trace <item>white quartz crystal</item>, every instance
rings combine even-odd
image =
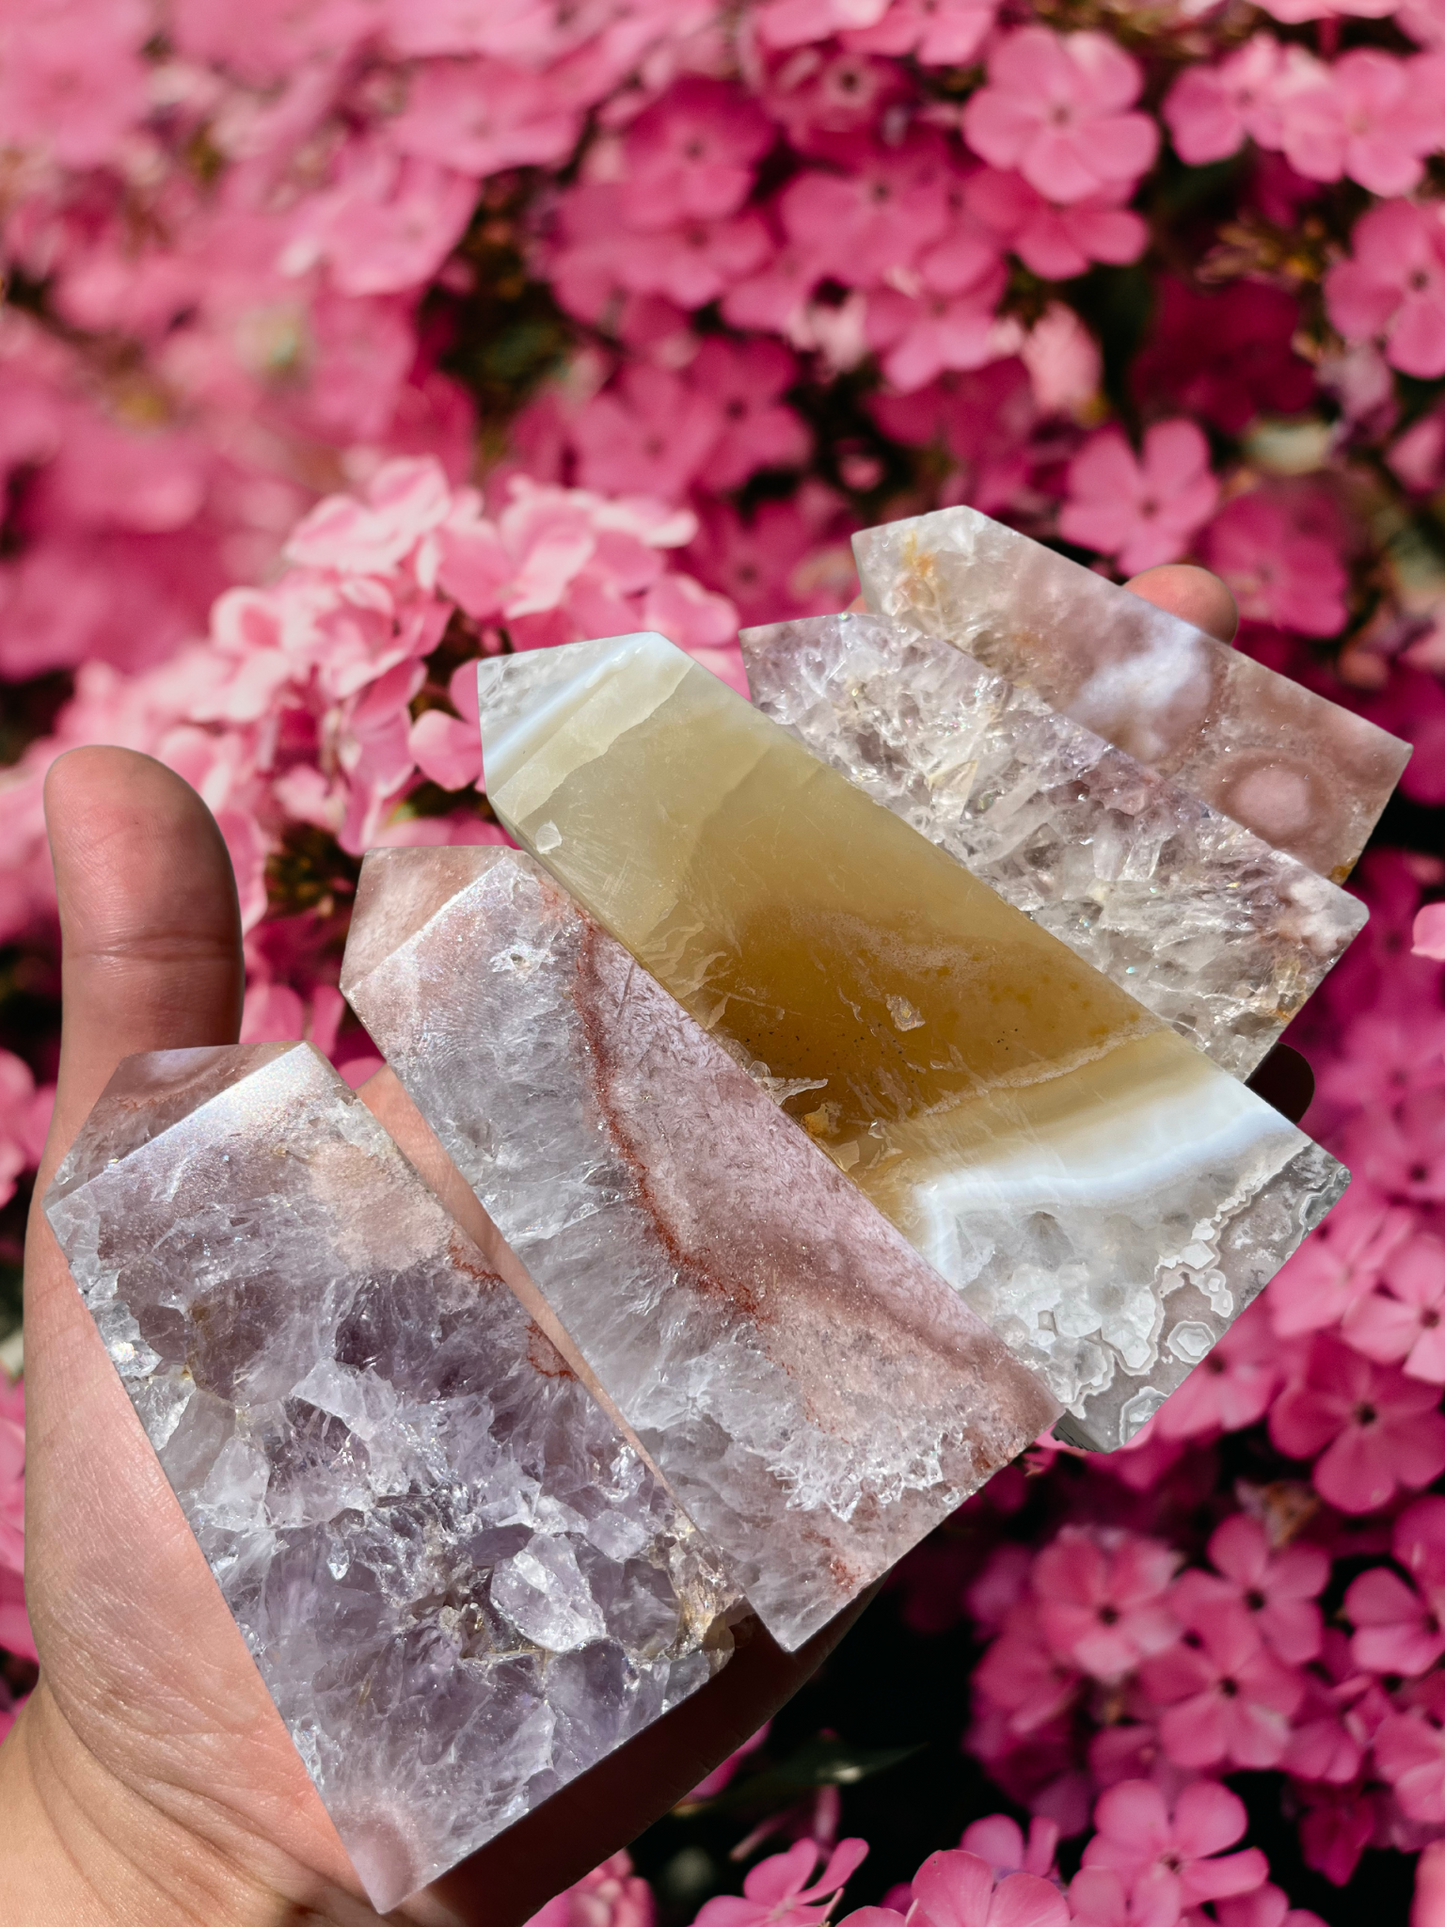
[[[350,1003],[563,1325],[566,1335],[779,1644],[795,1649],[1060,1415],[1055,1400],[719,1044],[526,856],[496,848],[372,852],[363,870],[341,982]]]
[[[855,613],[812,618],[742,631],[744,660],[755,704],[815,753],[897,814],[1235,1075],[1248,1076],[1367,919],[1364,904],[1187,791],[948,643],[878,617]]]
[[[954,644],[1012,681],[1035,687],[1048,702],[1319,872],[1338,881],[1347,876],[1411,754],[1408,744],[1073,561],[964,505],[862,531],[852,539],[869,611],[906,622]]]
[[[337,1073],[306,1045],[165,1052],[127,1060],[107,1087],[46,1197],[45,1208],[90,1311],[228,1604],[373,1903],[383,1913],[497,1834],[704,1684],[731,1650],[725,1615],[735,1600],[709,1547]]]

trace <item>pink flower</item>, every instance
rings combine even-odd
[[[606,494],[637,494],[668,501],[681,499],[704,466],[718,438],[719,418],[710,401],[670,370],[647,362],[628,362],[616,387],[594,396],[576,416],[571,430],[578,457],[578,479],[584,488]]]
[[[1126,576],[1178,558],[1187,551],[1195,533],[1212,514],[1218,498],[1218,483],[1211,471],[1208,443],[1196,425],[1183,419],[1154,424],[1145,433],[1141,458],[1135,456],[1118,429],[1105,429],[1092,438],[1070,464],[1067,483],[1069,493],[1058,518],[1060,531],[1066,538],[1114,557]]]
[[[926,385],[944,371],[978,369],[1008,350],[999,342],[994,310],[997,287],[990,286],[956,296],[925,291],[913,298],[887,287],[870,297],[866,325],[868,343],[882,352],[882,370],[895,391],[905,394]]]
[[[1326,306],[1331,322],[1347,340],[1379,339],[1390,364],[1408,374],[1431,380],[1445,373],[1445,207],[1436,202],[1419,205],[1397,199],[1369,209],[1356,224],[1352,237],[1352,257],[1333,266],[1324,279]]]
[[[873,26],[887,10],[888,0],[767,0],[757,11],[757,30],[765,45],[777,48],[787,48],[826,38],[841,31]]]
[[[1197,1631],[1216,1611],[1245,1611],[1266,1644],[1282,1661],[1296,1665],[1317,1657],[1322,1645],[1322,1619],[1316,1600],[1329,1578],[1330,1560],[1321,1548],[1295,1543],[1272,1551],[1263,1525],[1243,1514],[1234,1514],[1216,1527],[1207,1550],[1216,1572],[1212,1574],[1194,1568],[1181,1574],[1170,1595],[1171,1606],[1180,1619]]]
[[[1401,1809],[1408,1818],[1436,1827],[1445,1824],[1445,1729],[1423,1709],[1394,1714],[1384,1720],[1375,1737],[1374,1758],[1377,1771],[1391,1785]]]
[[[743,1897],[717,1896],[703,1904],[693,1927],[822,1927],[842,1888],[869,1851],[863,1840],[849,1837],[834,1848],[819,1878],[812,1879],[822,1851],[815,1840],[799,1840],[789,1851],[760,1862],[745,1876]]]
[[[1079,417],[1098,403],[1103,367],[1099,344],[1073,308],[1058,300],[1046,308],[1017,345],[1017,353],[1027,371],[1039,414],[1066,413]],[[1000,321],[1001,332],[1009,326],[1006,318]]]
[[[1308,179],[1331,181],[1347,175],[1377,195],[1409,193],[1423,178],[1425,158],[1445,139],[1445,113],[1440,103],[1445,67],[1436,55],[1422,54],[1402,61],[1373,48],[1349,51],[1330,67],[1316,66],[1306,81],[1282,91],[1282,147],[1293,168]]]
[[[972,1852],[952,1850],[934,1853],[920,1867],[912,1882],[914,1901],[907,1919],[916,1927],[1067,1927],[1070,1912],[1062,1894],[1048,1881],[1028,1872],[1011,1872],[997,1880],[990,1864]]]
[[[1082,274],[1093,260],[1121,264],[1136,260],[1146,245],[1148,228],[1140,216],[1121,205],[1128,192],[1122,184],[1061,206],[1048,200],[1020,174],[984,168],[969,178],[964,191],[968,207],[1031,271],[1047,279],[1066,279]]]
[[[1346,1128],[1340,1148],[1356,1172],[1378,1190],[1395,1199],[1420,1204],[1445,1201],[1445,1090],[1433,1085],[1425,1089],[1410,1091],[1395,1105],[1374,1107],[1357,1115]]]
[[[12,149],[40,151],[69,167],[84,168],[105,164],[146,111],[146,70],[138,55],[152,27],[144,0],[38,0],[37,4],[8,9],[0,33],[0,144]]]
[[[779,343],[763,339],[735,342],[720,336],[708,336],[688,370],[688,385],[711,405],[719,429],[706,461],[707,484],[718,491],[738,487],[757,471],[772,468],[794,468],[806,463],[811,440],[801,418],[779,398],[797,377],[797,362]]]
[[[1207,1779],[1184,1787],[1171,1807],[1162,1791],[1150,1782],[1130,1780],[1108,1789],[1099,1797],[1094,1816],[1096,1832],[1083,1851],[1084,1867],[1111,1869],[1134,1881],[1147,1874],[1171,1882],[1176,1906],[1187,1907],[1257,1889],[1269,1872],[1266,1858],[1257,1848],[1226,1855],[1223,1851],[1241,1838],[1247,1825],[1244,1804],[1229,1790]]]
[[[1059,36],[1042,26],[1025,26],[1002,38],[989,59],[987,84],[969,99],[962,126],[971,148],[997,168],[1016,168],[1046,199],[1065,204],[1135,181],[1153,163],[1159,131],[1147,114],[1126,111],[1138,96],[1143,79],[1137,63],[1106,36],[1092,31]]]
[[[891,270],[910,267],[924,247],[944,234],[950,215],[943,152],[933,139],[917,138],[901,149],[864,149],[851,157],[847,173],[807,169],[790,181],[780,197],[779,210],[786,236],[812,259],[815,274],[832,276],[848,286],[864,286],[884,279]]]
[[[426,709],[412,724],[409,734],[409,750],[422,774],[445,790],[459,790],[478,783],[482,770],[482,758],[476,662],[462,663],[450,678],[448,694],[456,716],[437,708]]]
[[[1176,1881],[1162,1870],[1150,1869],[1128,1879],[1112,1867],[1085,1867],[1076,1874],[1068,1889],[1070,1917],[1077,1927],[1176,1927],[1181,1918]]]
[[[1262,1308],[1247,1310],[1168,1399],[1151,1422],[1154,1431],[1165,1440],[1209,1437],[1219,1431],[1237,1431],[1256,1422],[1265,1413],[1282,1379],[1281,1348],[1270,1330]]]
[[[1284,1891],[1269,1882],[1245,1895],[1223,1899],[1215,1904],[1215,1915],[1220,1927],[1325,1927],[1319,1916],[1306,1909],[1291,1908],[1288,1897]]]
[[[1260,0],[1263,10],[1282,23],[1293,24],[1339,16],[1378,18],[1385,17],[1395,10],[1393,0]]]
[[[1413,954],[1437,961],[1445,961],[1445,903],[1438,902],[1425,905],[1417,914],[1414,922],[1412,948]]]
[[[635,229],[660,229],[691,221],[712,221],[735,213],[751,191],[754,165],[771,145],[775,134],[765,114],[741,88],[691,74],[682,78],[631,123],[624,142],[625,170],[620,203],[626,221]]]
[[[703,307],[760,266],[772,249],[767,229],[757,216],[745,210],[741,215],[713,222],[689,221],[667,229],[627,235],[613,241],[618,283],[638,293],[662,295],[686,310]]]
[[[1368,1795],[1362,1798],[1351,1792],[1310,1788],[1310,1806],[1299,1822],[1300,1841],[1306,1864],[1325,1874],[1336,1885],[1343,1886],[1350,1880],[1364,1848],[1369,1845],[1375,1830],[1375,1803]]]
[[[1416,1865],[1412,1914],[1413,1921],[1427,1925],[1445,1916],[1445,1840],[1427,1843]]]
[[[342,152],[331,187],[302,201],[280,265],[287,274],[301,274],[321,259],[327,262],[333,284],[343,294],[357,296],[382,294],[414,287],[432,276],[465,230],[476,194],[470,177],[431,160],[400,154],[376,141],[357,140]]]
[[[1158,1719],[1160,1738],[1171,1759],[1182,1767],[1270,1767],[1279,1763],[1288,1742],[1291,1719],[1303,1698],[1303,1681],[1264,1645],[1249,1613],[1226,1609],[1204,1617],[1201,1624],[1183,1640],[1145,1663],[1140,1675],[1146,1691],[1163,1709]]]
[[[653,1927],[656,1910],[651,1888],[645,1880],[635,1874],[629,1854],[623,1849],[555,1897],[527,1922],[525,1927]]]
[[[1313,1671],[1305,1673],[1305,1697],[1293,1718],[1291,1734],[1280,1764],[1285,1771],[1306,1780],[1340,1787],[1357,1781],[1373,1734],[1379,1722],[1370,1689],[1373,1683],[1357,1676],[1337,1684],[1327,1683]],[[1386,1700],[1380,1716],[1392,1709]]]
[[[37,1087],[29,1065],[9,1051],[0,1049],[0,1205],[14,1196],[20,1175],[37,1167],[49,1128],[55,1093],[53,1083]]]
[[[1341,1334],[1354,1349],[1379,1363],[1399,1363],[1407,1376],[1445,1386],[1445,1334],[1441,1328],[1445,1310],[1445,1243],[1425,1232],[1403,1245],[1386,1263],[1378,1287],[1352,1303],[1342,1323]]]
[[[388,140],[403,152],[479,176],[516,166],[554,165],[566,159],[577,141],[583,116],[577,103],[542,74],[503,61],[443,59],[421,63],[411,76],[404,110],[388,123]]]
[[[1372,1568],[1355,1579],[1346,1593],[1343,1611],[1355,1628],[1350,1650],[1357,1664],[1373,1672],[1413,1676],[1426,1672],[1445,1651],[1445,1499],[1429,1496],[1408,1507],[1396,1521],[1393,1537],[1394,1556],[1414,1583],[1409,1584],[1386,1566]]]
[[[1339,1043],[1338,1055],[1323,1068],[1317,1091],[1351,1108],[1391,1107],[1409,1091],[1445,1081],[1445,1012],[1420,1007],[1413,999],[1400,998],[1394,1007],[1368,1011],[1348,1024]],[[1403,972],[1396,971],[1394,983],[1403,989]]]
[[[1258,489],[1236,497],[1224,507],[1209,528],[1205,549],[1206,562],[1229,583],[1243,616],[1314,636],[1331,636],[1344,626],[1346,573],[1337,552],[1324,537],[1296,526],[1282,504]]]
[[[1029,1600],[1010,1609],[1001,1634],[988,1648],[974,1674],[974,1684],[983,1698],[1008,1715],[1009,1732],[1021,1736],[1034,1731],[1053,1719],[1079,1687],[1079,1674],[1052,1651],[1040,1632],[1038,1608]]]
[[[1052,1648],[1074,1666],[1100,1679],[1115,1679],[1132,1670],[1142,1658],[1166,1646],[1177,1637],[1178,1625],[1165,1600],[1178,1560],[1171,1548],[1121,1529],[1064,1526],[1036,1558],[1032,1580],[1040,1627]]]
[[[1187,67],[1173,86],[1163,106],[1163,115],[1180,158],[1194,166],[1231,156],[1248,136],[1268,148],[1279,145],[1280,120],[1277,97],[1288,56],[1270,34],[1257,33],[1235,52],[1213,67],[1201,64]]]
[[[1306,1375],[1283,1392],[1270,1414],[1270,1436],[1279,1449],[1297,1458],[1316,1458],[1311,1477],[1323,1497],[1346,1513],[1362,1513],[1386,1504],[1398,1488],[1413,1489],[1426,1485],[1445,1468],[1445,1420],[1438,1410],[1438,1390],[1407,1378],[1395,1368],[1378,1366],[1325,1334],[1314,1339]]]
[[[327,497],[299,523],[286,544],[290,560],[312,567],[362,574],[383,574],[401,561],[427,533],[442,523],[452,502],[446,475],[435,459],[393,461],[376,472],[367,489],[365,502],[340,494]]]
[[[994,22],[998,0],[894,0],[875,25],[848,30],[843,34],[844,44],[858,51],[897,56],[911,54],[923,65],[954,66],[967,64],[978,51]]]
[[[1004,1814],[993,1814],[971,1823],[965,1830],[960,1843],[964,1850],[985,1860],[997,1878],[1021,1871],[1046,1880],[1054,1876],[1054,1858],[1059,1836],[1057,1822],[1036,1816],[1030,1823],[1027,1841],[1017,1822]]]
[[[1355,1184],[1321,1228],[1315,1230],[1270,1283],[1264,1301],[1275,1332],[1284,1337],[1320,1330],[1339,1322],[1351,1306],[1372,1288],[1390,1254],[1409,1236],[1413,1221],[1404,1209],[1392,1209],[1366,1185]]]
[[[25,1420],[23,1379],[12,1382],[0,1366],[0,1651],[34,1662],[38,1657],[25,1608],[23,1574]],[[7,1719],[3,1704],[8,1695],[0,1682],[0,1739]]]

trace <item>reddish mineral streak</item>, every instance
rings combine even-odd
[[[650,1178],[648,1160],[638,1132],[631,1129],[623,1112],[613,1101],[612,1084],[623,1034],[614,1026],[623,1012],[635,964],[631,964],[621,998],[604,1014],[604,999],[613,1002],[598,953],[599,943],[611,944],[589,919],[581,937],[571,997],[584,1033],[592,1078],[592,1093],[612,1143],[630,1172],[637,1196],[681,1281],[697,1292],[720,1295],[746,1317],[761,1324],[772,1321],[772,1307],[739,1268],[726,1269],[737,1248],[725,1237],[699,1250],[689,1246],[667,1214]]]

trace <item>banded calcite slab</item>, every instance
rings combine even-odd
[[[260,1671],[375,1907],[386,1912],[696,1690],[727,1657],[730,1592],[709,1548],[364,1107],[307,1045],[165,1052],[126,1060],[105,1091],[45,1199],[46,1212],[123,1382]]]
[[[1188,1372],[1345,1187],[1346,1173],[1284,1119],[1052,936],[658,635],[644,633],[483,662],[478,677],[489,797],[504,824],[766,1088],[1069,1409],[1070,1437],[1106,1449],[1126,1439]]]
[[[1248,1076],[1367,919],[1363,903],[1198,798],[948,643],[877,617],[856,613],[813,618],[742,631],[743,655],[755,703],[814,753],[897,814],[1235,1075]]]
[[[1050,704],[1328,878],[1347,877],[1411,753],[1409,745],[1081,566],[964,505],[862,531],[852,538],[868,609],[951,642],[1008,679],[1035,688]]]
[[[796,1648],[1060,1415],[1058,1403],[713,1039],[525,855],[494,848],[373,852],[365,860],[341,982],[350,1002],[671,1490],[723,1557],[729,1575],[782,1646]]]

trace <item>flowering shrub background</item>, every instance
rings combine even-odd
[[[1445,1672],[1445,818],[1445,0],[741,0],[29,0],[0,9],[0,680],[0,1234],[12,1324],[25,1200],[47,1121],[56,1047],[56,939],[38,788],[59,748],[96,739],[146,748],[186,775],[215,811],[236,864],[248,936],[247,1038],[310,1035],[357,1082],[377,1061],[334,986],[360,853],[372,843],[489,840],[469,668],[476,655],[655,625],[738,684],[737,624],[841,607],[855,591],[846,537],[868,522],[966,500],[1119,575],[1188,556],[1224,575],[1245,616],[1238,646],[1412,739],[1418,751],[1356,880],[1373,921],[1293,1032],[1319,1078],[1309,1125],[1356,1173],[1347,1201],[1128,1451],[1096,1460],[1041,1444],[916,1553],[815,1683],[672,1817],[546,1910],[550,1927],[812,1927],[866,1903],[863,1927],[1122,1927],[1294,1927],[1366,1917],[1445,1922]],[[35,1675],[22,1595],[23,1398],[0,1380],[0,1726]]]

